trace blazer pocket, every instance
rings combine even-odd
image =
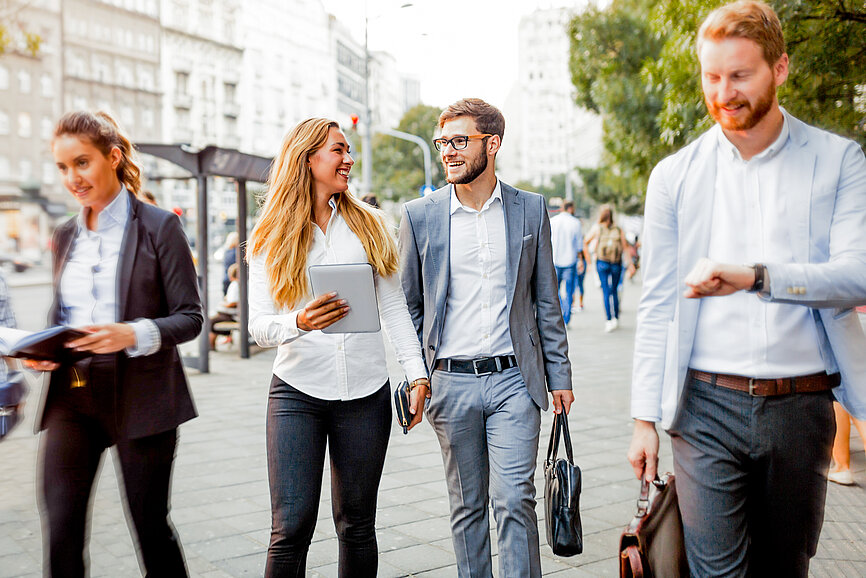
[[[523,237],[522,245],[525,247],[529,245],[530,245],[533,240],[533,236],[534,235],[530,234]]]
[[[855,307],[849,307],[845,308],[838,308],[834,309],[833,314],[833,319],[840,319],[846,317],[854,311],[855,311]]]
[[[537,328],[531,328],[528,332],[529,338],[532,345],[535,346],[537,345],[539,340],[538,337],[538,332]]]

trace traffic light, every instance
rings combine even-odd
[[[351,118],[352,123],[352,127],[351,127],[353,131],[357,131],[359,119],[359,116],[356,114],[352,114],[350,118]]]

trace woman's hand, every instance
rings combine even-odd
[[[412,382],[410,394],[410,413],[414,416],[410,422],[407,428],[409,430],[422,421],[424,406],[427,398],[431,397],[429,385],[429,380],[426,378],[421,378]]]
[[[22,359],[23,364],[29,369],[36,371],[53,371],[58,368],[59,368],[60,364],[56,362],[44,360]]]
[[[329,326],[346,316],[350,312],[346,300],[336,299],[338,293],[332,292],[318,297],[308,303],[297,315],[297,327],[305,331],[320,330]]]
[[[103,325],[94,325],[81,328],[87,335],[66,343],[66,347],[78,351],[87,351],[96,354],[105,354],[114,353],[136,345],[136,338],[134,330],[131,325],[124,323],[114,323]]]

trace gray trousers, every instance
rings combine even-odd
[[[671,434],[678,495],[683,521],[687,555],[692,576],[702,577],[741,576],[764,576],[807,577],[810,558],[815,554],[822,524],[827,483],[826,473],[829,466],[835,423],[831,391],[769,397],[753,397],[746,393],[715,386],[689,378]]]
[[[485,376],[434,371],[431,382],[432,395],[427,412],[441,445],[449,494],[452,536],[460,578],[487,578],[492,575],[488,511],[488,496],[492,503],[498,536],[499,574],[501,578],[528,578],[541,576],[534,479],[540,429],[540,411],[531,398],[517,367]]]

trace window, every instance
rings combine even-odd
[[[0,135],[8,135],[10,131],[9,117],[8,114],[3,111],[0,111]]]
[[[51,140],[52,136],[53,129],[53,125],[52,120],[48,117],[42,117],[40,125],[40,135],[41,139],[46,141]]]
[[[155,118],[153,110],[150,108],[144,108],[141,113],[142,124],[145,128],[150,129],[154,128],[154,118]]]
[[[235,103],[237,90],[237,85],[233,83],[224,83],[224,99],[225,103]]]
[[[18,136],[24,138],[28,138],[32,135],[31,118],[29,113],[19,113],[18,118]]]
[[[52,77],[48,74],[42,74],[40,79],[41,93],[43,97],[49,97],[49,98],[54,96],[53,85],[53,81]]]
[[[175,79],[175,91],[176,95],[180,96],[184,96],[188,94],[189,74],[185,72],[176,72]]]
[[[7,90],[9,87],[9,73],[7,68],[1,65],[0,66],[0,90]]]
[[[42,183],[49,185],[54,184],[57,173],[57,168],[53,163],[49,162],[44,162],[42,166]]]
[[[19,89],[22,94],[29,94],[31,91],[31,78],[29,72],[23,70],[18,71]]]
[[[10,163],[8,158],[4,156],[0,156],[0,175],[6,175],[6,176],[10,175]]]
[[[19,161],[19,176],[20,180],[24,181],[28,181],[33,179],[32,168],[32,162],[28,159],[23,159]]]

